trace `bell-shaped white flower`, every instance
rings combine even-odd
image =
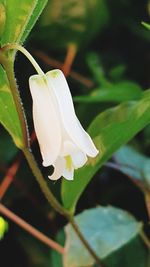
[[[33,101],[33,117],[35,130],[39,144],[43,160],[43,166],[54,165],[54,172],[49,178],[53,180],[57,180],[62,176],[68,180],[72,180],[74,175],[74,169],[77,169],[83,166],[87,161],[87,156],[94,157],[99,153],[87,132],[83,129],[79,121],[76,116],[70,91],[65,77],[60,70],[53,70],[43,75],[32,75],[29,80],[30,89]]]

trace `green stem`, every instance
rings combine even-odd
[[[17,50],[24,54],[28,59],[34,67],[38,74],[43,76],[44,74],[44,73],[40,67],[30,53],[22,46],[18,44],[8,44],[6,45],[0,49],[4,52],[11,50]]]
[[[140,235],[143,241],[149,250],[150,250],[150,241],[143,230],[142,232],[141,230]]]
[[[69,212],[62,207],[57,200],[53,195],[49,188],[48,187],[46,181],[45,181],[43,176],[39,168],[38,167],[33,155],[29,149],[27,148],[26,148],[22,150],[26,159],[36,179],[43,193],[51,206],[58,212],[62,215],[68,218],[70,216]]]
[[[23,140],[23,144],[20,145],[19,143],[18,147],[20,148],[28,146],[28,140],[29,140],[28,136],[28,132],[27,127],[25,114],[23,108],[20,97],[16,82],[14,75],[14,60],[10,59],[7,59],[6,56],[2,55],[2,53],[0,53],[0,62],[3,66],[6,72],[9,83],[9,84],[11,91],[15,104],[18,115],[20,122],[20,123],[22,130]]]

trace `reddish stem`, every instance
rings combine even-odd
[[[26,231],[48,246],[49,247],[57,251],[58,253],[63,254],[64,254],[64,248],[54,241],[48,237],[32,226],[25,221],[21,218],[12,212],[3,205],[0,202],[0,213],[1,213],[8,218],[14,222]]]
[[[51,67],[56,68],[62,69],[64,64],[63,63],[56,60],[52,58],[51,58],[43,52],[42,52],[38,50],[33,50],[32,52],[35,56],[41,60],[46,64],[49,66],[53,66]],[[70,71],[69,75],[75,80],[81,83],[85,86],[89,88],[92,88],[94,85],[93,81],[81,75],[81,74],[74,71]]]
[[[74,60],[77,52],[77,46],[74,44],[70,44],[68,47],[66,56],[65,61],[62,68],[63,71],[65,76],[67,77],[69,74]]]
[[[19,152],[18,158],[15,160],[6,173],[6,175],[3,180],[1,184],[0,185],[0,200],[2,200],[2,199],[6,193],[11,184],[12,183],[17,172],[21,163],[22,157],[22,156]],[[34,130],[31,135],[31,144],[36,140],[36,136]]]
[[[9,187],[13,180],[19,168],[21,160],[18,158],[10,167],[7,172],[7,173],[2,182],[0,186],[0,199],[1,201],[4,196]]]

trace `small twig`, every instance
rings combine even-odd
[[[144,232],[145,231],[141,231],[140,234],[141,237],[143,241],[150,251],[150,241]]]
[[[53,66],[51,67],[62,69],[63,67],[63,63],[54,59],[53,59],[47,55],[45,53],[38,50],[32,50],[32,52],[35,56],[41,60],[46,64],[49,66]],[[69,76],[73,78],[75,80],[76,80],[85,86],[89,88],[92,88],[94,85],[93,81],[89,79],[74,71],[70,71]]]
[[[3,198],[5,194],[12,182],[14,178],[14,177],[16,174],[20,165],[21,160],[19,159],[21,158],[17,158],[17,160],[15,160],[15,162],[11,165],[6,174],[6,175],[3,180],[0,186],[0,200],[2,200],[2,198]]]
[[[145,200],[146,207],[148,215],[149,220],[150,218],[150,190],[142,181],[138,180],[137,180],[133,178],[129,175],[126,174],[126,175],[131,181],[133,183],[143,192]],[[133,167],[132,165],[124,164],[120,164],[120,165],[117,163],[112,162],[108,162],[103,165],[117,170],[118,170],[122,172],[121,167],[124,166],[122,167],[127,167],[132,169],[137,170],[141,173],[141,177],[143,175],[140,169],[137,168],[139,167]]]
[[[16,160],[15,160],[7,171],[5,177],[3,179],[2,183],[0,185],[0,200],[2,200],[2,199],[6,193],[11,184],[12,183],[17,172],[21,163],[22,158],[22,154],[20,153],[18,153],[18,156]],[[31,144],[36,140],[36,136],[34,130],[31,135]]]
[[[145,197],[145,202],[146,206],[149,219],[150,221],[150,193],[147,189],[147,193],[146,191],[144,195]]]
[[[130,165],[126,164],[120,164],[120,165],[116,163],[112,162],[107,162],[103,165],[107,167],[112,168],[121,172],[122,172],[121,167],[127,167],[135,170],[135,168]],[[126,174],[127,177],[138,187],[145,193],[146,190],[146,192],[148,191],[146,187],[142,181],[138,180],[137,180],[133,178],[129,175]]]
[[[62,69],[63,71],[65,76],[67,77],[69,75],[71,68],[72,65],[76,55],[77,51],[77,46],[74,44],[69,44],[67,49],[67,53],[65,59]]]
[[[1,213],[8,218],[18,225],[33,236],[35,237],[43,243],[47,245],[49,247],[57,251],[58,253],[63,254],[64,254],[64,248],[57,243],[51,239],[49,238],[45,235],[35,228],[18,216],[12,212],[3,205],[0,202],[0,213]]]

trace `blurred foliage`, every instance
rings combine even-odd
[[[84,1],[76,0],[65,0],[61,1],[49,0],[47,5],[39,21],[39,28],[40,32],[35,32],[34,38],[38,40],[46,41],[47,45],[51,44],[51,47],[62,49],[67,47],[71,42],[78,46],[88,43],[94,36],[97,32],[102,30],[104,26],[108,23],[109,15],[108,8],[105,0],[82,0]],[[59,42],[56,41],[59,35]]]
[[[148,251],[139,234],[142,224],[148,238],[150,238],[150,231],[148,213],[143,192],[136,185],[136,181],[141,181],[148,191],[150,182],[149,166],[150,148],[150,92],[144,90],[150,87],[149,65],[149,52],[150,34],[149,30],[150,2],[146,0],[141,1],[131,0],[86,0],[82,1],[78,0],[40,0],[36,1],[0,0],[0,31],[1,45],[12,42],[26,43],[27,48],[33,52],[44,71],[54,68],[53,63],[49,66],[44,56],[40,57],[37,51],[44,52],[47,58],[56,60],[60,63],[65,59],[68,46],[73,43],[77,46],[77,54],[72,67],[78,74],[89,80],[83,83],[77,74],[75,78],[67,77],[75,102],[77,114],[84,126],[89,128],[89,132],[100,150],[100,154],[96,160],[90,160],[86,166],[76,172],[74,181],[70,183],[63,180],[56,183],[49,182],[49,187],[68,209],[81,213],[75,218],[82,218],[88,239],[94,236],[94,232],[103,234],[106,247],[106,251],[112,249],[104,261],[105,267],[149,267]],[[0,130],[0,179],[2,183],[7,171],[18,155],[21,161],[20,167],[2,201],[8,207],[47,235],[53,238],[57,237],[57,242],[64,245],[66,239],[62,229],[67,222],[55,212],[50,209],[35,181],[25,161],[2,126]],[[2,266],[21,267],[63,267],[62,257],[20,229],[9,221],[9,228],[0,244]],[[7,78],[4,70],[0,65],[0,121],[13,138],[18,147],[22,145],[22,135],[20,124]],[[31,115],[31,101],[28,89],[28,77],[34,72],[22,55],[18,55],[15,64],[16,77],[27,118],[30,134],[34,128]],[[42,171],[46,178],[50,170],[41,166],[41,158],[37,142],[33,143],[32,150]],[[70,249],[71,260],[75,257],[79,260],[78,246],[73,244],[78,241],[75,236],[71,241],[74,249]],[[0,216],[0,236],[6,231],[7,222]],[[110,210],[107,220],[96,214],[97,210]],[[123,215],[125,220],[123,225],[118,224],[117,215],[112,216],[112,212]],[[99,208],[91,209],[97,205],[111,205],[117,207]],[[104,248],[104,244],[99,250],[99,243],[95,241],[100,256]],[[79,246],[79,253],[84,256],[84,249]],[[131,145],[124,146],[129,140]],[[114,252],[114,241],[117,246]],[[104,229],[100,231],[103,223]],[[46,8],[42,11],[47,1]],[[84,260],[88,260],[88,254]],[[87,221],[91,222],[90,227]],[[94,215],[89,214],[94,211]],[[112,161],[107,163],[108,159]]]
[[[0,216],[0,241],[4,236],[5,232],[9,231],[8,230],[8,223],[7,223],[5,219],[4,221],[4,218]]]

